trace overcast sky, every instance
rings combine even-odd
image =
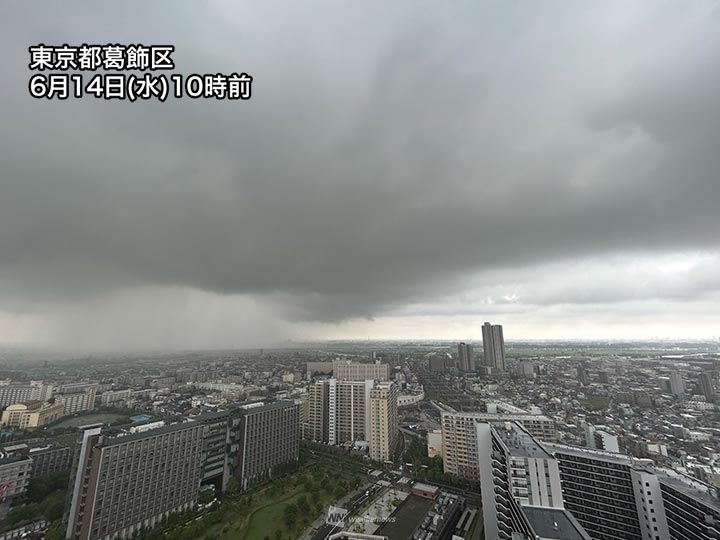
[[[574,1],[214,2],[29,2],[22,0],[0,2],[0,326],[0,342],[43,343],[73,347],[188,348],[268,345],[288,339],[414,338],[481,339],[480,325],[486,320],[504,324],[507,338],[581,338],[718,337],[720,333],[720,4],[716,1]],[[176,74],[249,72],[255,79],[250,101],[180,100],[140,103],[97,100],[39,101],[28,96],[28,46],[36,44],[174,44]]]

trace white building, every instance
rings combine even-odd
[[[479,469],[477,463],[477,451],[474,426],[479,423],[498,422],[518,422],[534,437],[542,441],[557,441],[557,432],[554,421],[546,416],[525,414],[496,414],[469,412],[450,412],[444,411],[441,420],[443,443],[443,460],[445,472],[477,480],[479,476]]]
[[[481,489],[485,539],[507,539],[519,537],[535,537],[520,508],[524,506],[563,509],[562,491],[558,463],[550,453],[517,422],[474,423],[477,451],[475,455],[477,459]]]
[[[64,415],[70,415],[94,410],[97,387],[97,383],[76,383],[72,384],[61,385],[56,388],[55,399],[55,403],[62,403],[64,406]]]
[[[603,450],[611,452],[619,452],[619,442],[616,436],[605,429],[605,426],[594,426],[590,424],[585,424],[585,432],[586,446],[592,449]]]
[[[32,381],[28,383],[19,383],[8,380],[0,381],[0,409],[12,404],[23,403],[29,401],[37,401],[46,402],[53,396],[53,386],[49,384],[45,384],[41,381]]]
[[[131,399],[132,395],[132,390],[128,389],[123,390],[112,390],[104,392],[96,396],[96,400],[98,404],[103,406],[110,405],[114,403],[125,402]]]

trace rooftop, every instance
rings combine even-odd
[[[511,452],[513,456],[521,457],[540,458],[551,459],[552,455],[544,449],[542,445],[519,424],[516,422],[492,422],[491,425],[496,433]]]
[[[433,504],[432,500],[415,495],[410,494],[403,502],[393,514],[394,520],[385,522],[380,527],[375,533],[383,535],[393,539],[410,539],[417,527],[419,522],[426,517],[428,511],[432,508]]]
[[[190,421],[178,423],[170,424],[146,430],[133,433],[124,432],[116,434],[115,436],[109,435],[104,435],[102,443],[99,446],[109,447],[150,437],[155,437],[166,433],[199,427],[203,427],[202,423]]]
[[[430,485],[419,482],[418,482],[413,485],[413,489],[416,489],[428,492],[434,492],[432,493],[439,491],[439,487]]]
[[[572,455],[589,459],[594,459],[632,466],[641,461],[628,455],[600,450],[596,450],[583,447],[576,447],[552,443],[543,443],[543,446],[552,454],[560,453]],[[650,460],[643,460],[647,462]]]
[[[296,405],[294,401],[286,400],[271,403],[265,404],[258,404],[254,406],[243,411],[245,415],[255,414],[272,410],[274,410]]]
[[[658,474],[660,483],[675,489],[686,495],[695,499],[712,508],[717,512],[720,512],[720,498],[718,495],[718,489],[705,483],[673,470],[665,469],[658,469],[654,471]]]
[[[536,534],[542,539],[553,540],[590,540],[590,536],[585,531],[579,523],[574,519],[570,513],[563,509],[528,506],[521,506],[522,510]]]
[[[553,420],[544,415],[538,415],[526,413],[525,414],[503,413],[471,412],[451,412],[445,411],[441,414],[443,418],[447,417],[466,418],[474,419],[480,422],[507,421],[538,422],[553,422]]]

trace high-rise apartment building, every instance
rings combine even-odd
[[[589,536],[578,522],[563,507],[562,493],[558,463],[526,429],[516,422],[475,423],[475,433],[482,499],[483,523],[485,538],[499,540],[534,540],[538,538],[590,540]]]
[[[581,365],[576,368],[577,372],[577,379],[579,383],[584,385],[588,384],[589,377],[588,376],[588,370],[586,366],[585,365]]]
[[[481,452],[478,453],[480,464],[481,476],[493,466],[492,459],[504,461],[508,468],[508,485],[514,498],[523,506],[534,506],[563,508],[563,504],[558,463],[551,454],[546,451],[540,442],[531,435],[517,422],[495,422],[484,424],[477,424],[478,437],[492,436],[495,455],[487,455]],[[481,439],[478,444],[479,449],[488,446]]]
[[[668,535],[670,540],[717,540],[720,536],[720,498],[717,487],[706,484],[688,476],[674,471],[661,470],[658,476],[659,485],[662,502],[664,518],[667,524]],[[648,530],[655,534],[656,524],[652,521]],[[648,535],[647,540],[658,540],[655,536]],[[666,540],[661,536],[659,540]]]
[[[333,444],[369,440],[366,428],[369,424],[369,407],[370,391],[376,384],[373,380],[361,381],[341,381],[334,379],[327,379],[315,382],[310,388],[308,398],[308,425],[305,431],[308,438],[315,441]]]
[[[562,493],[565,507],[595,540],[715,540],[720,538],[720,494],[717,487],[705,483],[682,472],[652,466],[652,461],[616,453],[578,448],[555,444],[544,444],[545,449],[553,455],[559,464]]]
[[[399,391],[397,385],[387,381],[381,382],[369,380],[363,381],[339,381],[335,379],[319,380],[308,389],[308,421],[303,430],[305,438],[334,445],[358,442],[369,442],[371,458],[382,461],[391,458],[396,445],[398,428],[397,404]]]
[[[230,429],[230,446],[236,449],[234,457],[233,473],[244,490],[253,480],[271,476],[276,467],[298,460],[300,438],[299,405],[291,401],[280,401],[269,404],[260,404],[242,407],[237,416],[233,417]]]
[[[545,448],[557,459],[559,465],[563,499],[566,508],[595,540],[643,540],[636,504],[633,468],[638,462],[631,457],[616,453],[546,443]]]
[[[443,460],[445,472],[477,480],[479,473],[477,462],[477,451],[474,425],[478,423],[497,422],[518,422],[531,435],[540,441],[549,442],[557,442],[557,432],[554,420],[542,415],[520,414],[500,414],[469,412],[443,412],[441,422],[443,442]]]
[[[473,372],[476,370],[474,354],[472,345],[462,342],[458,344],[458,368],[463,371],[469,372]]]
[[[53,396],[53,385],[44,384],[42,381],[32,381],[28,383],[15,383],[8,380],[0,381],[0,408],[14,404],[23,403],[29,401],[37,401],[46,402]]]
[[[475,480],[480,480],[480,468],[478,459],[478,441],[476,424],[483,422],[470,413],[443,413],[441,421],[442,433],[442,452],[444,472]]]
[[[244,490],[253,479],[270,475],[275,467],[296,461],[299,451],[300,425],[300,405],[289,400],[267,404],[260,402],[226,410],[202,414],[189,419],[207,426],[203,444],[203,459],[202,484],[214,484],[218,488],[224,490],[231,476],[235,476]]]
[[[370,363],[360,363],[343,360],[335,360],[333,363],[333,378],[339,381],[362,381],[369,380],[386,381],[390,379],[390,365],[377,361]]]
[[[201,423],[207,427],[204,437],[203,450],[204,455],[202,477],[202,484],[213,484],[221,489],[225,488],[230,477],[231,471],[230,453],[227,451],[232,411],[226,410],[205,413],[191,418],[192,420]]]
[[[700,390],[706,399],[707,402],[712,403],[716,402],[716,394],[715,394],[713,382],[711,374],[707,372],[703,372],[699,378],[699,382]]]
[[[553,441],[557,439],[557,435],[554,422],[549,418],[538,415],[525,415],[453,412],[455,413],[444,412],[441,420],[442,432],[443,463],[445,472],[475,480],[479,480],[481,472],[479,462],[477,434],[476,428],[477,424],[516,422],[521,425],[528,434],[537,439],[547,441]]]
[[[681,374],[676,371],[671,374],[669,380],[671,394],[682,398],[685,397],[685,386],[684,381]]]
[[[307,394],[303,394],[297,395],[294,399],[295,403],[299,405],[300,438],[305,439],[309,438],[306,432],[308,426],[309,420],[309,391]]]
[[[392,459],[396,447],[398,435],[398,421],[397,404],[398,390],[396,385],[391,382],[377,384],[370,392],[369,406],[370,410],[369,447],[369,457],[376,461],[387,461]]]
[[[70,415],[83,412],[92,411],[94,408],[98,383],[77,383],[75,384],[68,384],[57,386],[54,395],[56,403],[62,403],[64,406],[64,415]]]
[[[588,448],[592,449],[603,450],[611,452],[619,452],[619,442],[617,436],[607,431],[606,426],[594,426],[590,424],[585,424],[585,443]]]
[[[91,428],[84,432],[77,465],[66,533],[66,538],[81,540],[105,540],[130,537],[142,528],[154,526],[169,514],[191,508],[197,500],[202,473],[203,440],[207,428],[204,424],[190,421],[115,435],[104,434],[100,428]]]
[[[631,476],[633,484],[635,504],[643,540],[671,540],[657,474],[651,467],[637,467],[632,470]],[[681,536],[675,540],[681,540]]]
[[[483,366],[491,368],[500,371],[505,371],[506,367],[505,356],[505,347],[503,333],[503,329],[501,325],[492,325],[487,321],[482,328],[484,359]]]
[[[523,538],[529,538],[532,532],[520,509],[520,504],[513,494],[518,489],[513,484],[513,480],[520,480],[514,474],[510,460],[510,453],[491,424],[485,423],[477,423],[472,426],[470,437],[474,429],[474,436],[476,440],[477,450],[474,455],[477,460],[477,467],[479,472],[480,490],[483,496],[483,524],[485,528],[485,538],[491,538],[499,540],[510,540],[519,536]]]
[[[329,384],[327,380],[321,380],[309,386],[308,391],[307,418],[307,422],[303,430],[303,436],[307,439],[319,442],[327,442],[329,439],[328,431],[329,427],[328,415],[329,399]]]
[[[368,433],[370,409],[369,407],[370,391],[375,385],[373,380],[357,381],[341,381],[334,379],[330,379],[328,397],[328,444],[341,444],[346,442],[363,441],[368,441]]]
[[[673,470],[648,466],[636,466],[630,471],[634,491],[635,507],[643,540],[715,540],[720,538],[720,498],[717,487],[705,483],[684,473]]]

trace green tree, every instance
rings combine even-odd
[[[30,502],[40,502],[53,492],[58,491],[66,492],[69,480],[69,472],[64,471],[45,476],[34,477],[30,479],[27,492],[27,497]]]
[[[13,508],[7,513],[6,520],[11,526],[26,521],[31,521],[39,517],[40,517],[40,508],[38,503],[32,503]]]
[[[303,494],[298,498],[297,503],[297,507],[299,511],[301,514],[305,514],[309,513],[310,509],[310,507],[307,498],[305,494]]]
[[[214,498],[214,491],[210,489],[206,489],[208,490],[203,490],[200,494],[198,498],[198,503],[201,504],[207,504],[211,502]]]
[[[239,483],[235,477],[231,476],[227,484],[225,492],[229,497],[233,497],[237,495],[240,491],[240,487]]]
[[[53,521],[46,532],[44,536],[45,540],[64,540],[65,536],[64,532],[62,525],[62,519],[58,518]]]
[[[51,494],[42,501],[40,507],[45,518],[51,522],[63,517],[65,502],[65,493],[58,491]]]
[[[298,510],[296,504],[290,503],[284,507],[284,519],[286,524],[288,528],[292,528],[295,524],[297,519],[297,514]]]

